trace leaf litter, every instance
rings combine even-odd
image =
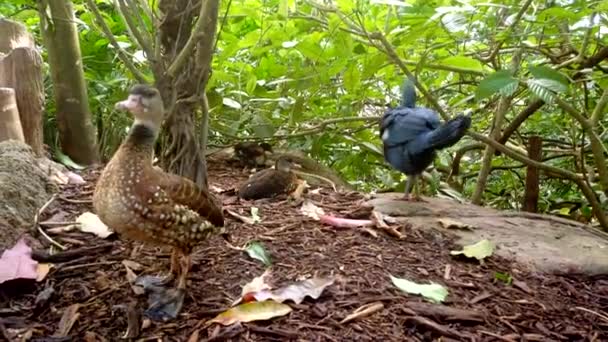
[[[446,338],[458,339],[537,340],[608,340],[607,324],[600,318],[607,304],[608,284],[604,278],[579,277],[575,278],[536,273],[510,260],[494,255],[485,258],[483,264],[462,262],[448,252],[461,249],[447,233],[431,233],[406,226],[399,230],[408,239],[398,239],[387,233],[372,237],[361,228],[333,230],[314,219],[304,219],[299,205],[279,200],[257,200],[254,205],[264,214],[262,222],[250,226],[227,215],[227,228],[235,245],[244,246],[250,241],[261,241],[272,259],[272,273],[263,282],[271,287],[259,291],[269,291],[296,283],[292,279],[313,279],[312,274],[336,274],[344,280],[323,291],[330,294],[296,304],[289,301],[282,302],[292,311],[282,316],[271,310],[270,319],[259,321],[261,316],[235,318],[240,322],[227,327],[220,324],[203,328],[195,322],[207,322],[229,309],[232,299],[229,294],[242,294],[242,284],[262,275],[269,267],[241,252],[237,252],[220,237],[214,237],[195,248],[183,312],[177,320],[169,324],[154,324],[143,320],[136,340],[187,340],[193,336],[198,340],[237,340],[246,338],[251,341],[286,340],[297,338],[307,340],[419,341]],[[168,271],[170,252],[164,248],[142,245],[73,230],[57,235],[68,248],[67,252],[86,246],[92,247],[114,241],[111,252],[106,249],[69,259],[65,258],[51,269],[45,281],[34,284],[37,288],[32,295],[4,297],[8,302],[0,304],[2,315],[12,314],[18,320],[3,321],[11,338],[25,331],[35,340],[50,339],[59,325],[61,314],[72,305],[80,303],[78,318],[69,330],[69,338],[88,341],[119,340],[128,331],[129,323],[126,316],[114,314],[111,307],[137,301],[137,312],[147,305],[145,297],[134,295],[125,276],[124,260],[134,261],[142,267],[134,272],[156,273]],[[365,196],[352,192],[335,193],[332,189],[318,188],[304,194],[302,198],[336,217],[347,217]],[[441,282],[450,292],[443,305],[434,302],[426,303],[416,296],[406,295],[393,284],[387,273],[426,285]],[[235,170],[221,162],[209,162],[210,184],[226,189],[247,178],[246,171]],[[86,200],[90,197],[99,169],[92,169],[81,173],[87,184],[68,184],[62,188],[62,196]],[[69,214],[62,221],[74,221],[82,212],[92,211],[90,202],[74,203],[57,200],[41,218],[42,222],[61,210]],[[250,214],[252,206],[232,201],[233,194],[220,194],[228,210]],[[34,308],[38,294],[48,303],[34,316],[27,308]],[[496,281],[496,274],[512,275],[513,282]],[[53,295],[47,298],[41,294],[45,290]],[[389,220],[383,221],[391,227],[397,227]],[[340,328],[338,323],[352,317]],[[53,282],[54,292],[46,285]],[[369,211],[363,219],[372,219]],[[250,301],[239,305],[262,303]],[[378,227],[367,227],[375,232]],[[135,264],[125,263],[130,268]]]

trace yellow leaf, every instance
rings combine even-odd
[[[276,317],[283,316],[289,314],[292,310],[290,306],[270,300],[265,301],[245,303],[230,309],[220,314],[210,321],[208,323],[216,323],[224,325],[229,325],[240,322],[248,322],[262,320],[267,320]]]

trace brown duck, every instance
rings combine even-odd
[[[177,288],[167,292],[150,305],[147,313],[154,317],[175,318],[181,309],[186,287],[186,281],[191,262],[190,253],[194,247],[224,225],[224,219],[220,203],[205,189],[200,188],[190,180],[174,174],[167,173],[152,166],[153,150],[164,115],[163,103],[158,90],[147,85],[136,85],[131,90],[127,99],[116,104],[116,109],[127,110],[134,116],[134,122],[126,138],[103,171],[96,185],[93,197],[93,206],[100,219],[122,237],[156,245],[172,246],[171,269],[167,276],[157,281],[157,285],[165,285],[177,277]]]
[[[274,169],[265,169],[255,173],[245,182],[239,187],[238,195],[240,198],[248,200],[253,199],[270,198],[282,194],[289,194],[297,188],[297,177],[292,170],[294,163],[290,157],[286,156],[281,156],[276,160]]]
[[[259,166],[264,164],[266,160],[266,152],[272,152],[272,146],[267,143],[263,143],[259,144],[256,142],[241,142],[234,145],[235,154],[242,164],[249,167],[254,167]]]

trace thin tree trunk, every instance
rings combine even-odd
[[[0,88],[0,142],[11,139],[24,142],[25,141],[20,120],[14,89],[10,88]]]
[[[38,2],[42,36],[47,50],[55,97],[57,122],[62,150],[77,163],[89,165],[97,162],[99,158],[97,147],[97,139],[88,104],[88,98],[81,57],[77,30],[75,25],[72,4],[69,0],[43,0]],[[50,11],[50,18],[47,14],[47,7]]]
[[[539,169],[534,166],[530,165],[527,166],[526,185],[522,210],[524,211],[536,213],[538,210],[539,186]],[[538,136],[531,136],[528,140],[528,157],[533,160],[541,162],[542,160],[542,137]]]
[[[477,182],[471,200],[472,204],[481,205],[483,198],[483,192],[484,192],[489,174],[492,168],[491,164],[495,150],[490,144],[486,148],[483,156],[482,163]],[[496,142],[500,137],[503,124],[504,123],[506,114],[511,104],[511,96],[501,96],[496,111],[493,122],[493,127],[488,137]],[[510,69],[514,71],[518,69],[523,49],[519,49],[514,55],[510,64]]]

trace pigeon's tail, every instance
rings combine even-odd
[[[414,83],[411,79],[407,78],[406,79],[403,85],[402,92],[402,96],[401,100],[400,107],[413,108],[415,108],[416,100],[416,92]]]
[[[469,116],[459,115],[438,128],[428,133],[427,138],[427,142],[430,148],[438,150],[446,148],[451,146],[458,142],[464,135],[471,124],[471,117]]]

